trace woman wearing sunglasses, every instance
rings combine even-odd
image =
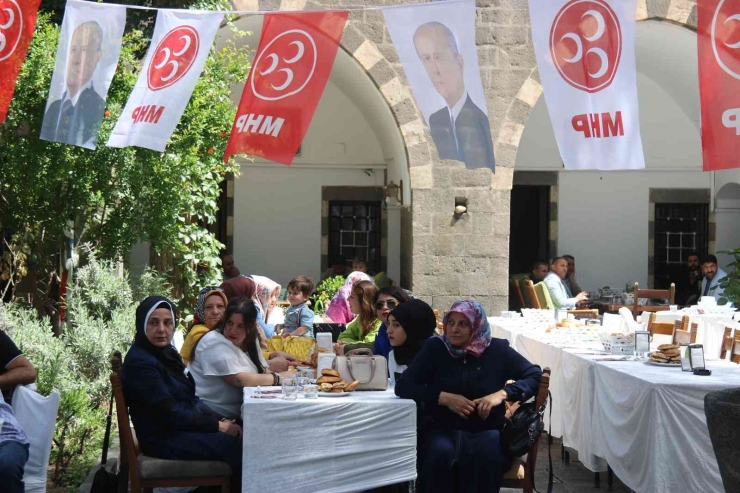
[[[397,306],[412,299],[410,295],[403,289],[396,285],[392,285],[381,289],[378,291],[373,305],[376,311],[377,316],[382,323],[379,329],[378,334],[375,340],[373,354],[385,357],[387,360],[392,347],[387,332],[388,316]]]

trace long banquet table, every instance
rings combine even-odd
[[[594,471],[605,471],[607,463],[627,486],[638,493],[718,492],[724,490],[707,430],[703,402],[704,396],[711,391],[740,386],[740,366],[726,361],[708,360],[706,366],[712,370],[712,376],[702,377],[674,368],[654,367],[638,361],[613,361],[616,357],[596,353],[603,349],[600,343],[548,343],[549,335],[542,330],[535,330],[520,320],[509,322],[492,319],[493,336],[509,340],[514,348],[533,362],[552,369],[551,386],[553,401],[552,435],[563,438],[564,445],[577,450],[584,466]]]
[[[283,493],[334,493],[360,491],[416,479],[416,406],[414,401],[398,399],[391,390],[383,392],[354,392],[348,396],[305,399],[301,393],[296,401],[288,401],[279,396],[274,399],[252,398],[253,389],[245,388],[242,408],[243,428],[243,454],[242,493],[260,493],[275,491]],[[275,389],[279,387],[268,387],[263,390]]]

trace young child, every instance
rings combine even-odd
[[[298,336],[313,337],[313,332],[314,312],[308,307],[307,302],[314,289],[314,284],[312,280],[305,276],[298,276],[290,281],[287,287],[290,306],[285,315],[283,337],[294,336]]]

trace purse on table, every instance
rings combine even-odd
[[[361,384],[355,389],[359,391],[369,390],[384,391],[388,389],[388,370],[386,357],[381,356],[353,356],[337,356],[334,361],[334,368],[340,373],[340,377],[345,381],[350,382],[357,380]]]

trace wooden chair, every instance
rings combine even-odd
[[[518,302],[521,308],[527,308],[528,306],[525,301],[519,280],[515,278],[510,278],[510,291]]]
[[[650,332],[651,336],[658,335],[667,335],[671,336],[675,344],[675,331],[682,331],[682,327],[688,328],[689,322],[689,316],[683,316],[682,319],[671,322],[656,322],[657,313],[651,312],[649,317],[647,329]],[[689,333],[689,330],[683,331]],[[694,332],[694,340],[696,336]]]
[[[730,356],[730,360],[731,362],[740,364],[740,330],[736,330],[732,345]]]
[[[542,306],[538,297],[534,284],[531,280],[525,280],[525,293],[526,297],[529,301],[529,306],[533,309],[542,309]]]
[[[112,372],[110,377],[115,401],[121,447],[120,464],[123,476],[128,468],[131,493],[137,493],[154,488],[194,486],[221,486],[221,493],[229,493],[231,488],[231,480],[232,470],[228,464],[218,461],[187,461],[159,459],[145,456],[140,453],[138,442],[131,429],[128,410],[124,397],[120,375],[121,365],[121,356],[118,352],[111,359]]]
[[[732,334],[733,330],[732,327],[725,327],[723,337],[721,349],[721,359],[725,359],[727,355],[728,351],[732,351],[733,347],[734,339]]]
[[[679,345],[686,345],[695,343],[697,337],[698,323],[692,323],[689,329],[688,324],[689,316],[683,316],[679,327],[676,327],[674,322],[674,330],[672,343]]]
[[[514,459],[512,467],[505,475],[501,487],[506,488],[522,489],[526,493],[532,493],[534,490],[531,472],[535,470],[539,440],[534,444],[530,453],[523,457]],[[537,408],[543,405],[547,399],[551,373],[550,368],[544,368],[536,401]]]
[[[547,286],[543,281],[533,286],[532,290],[534,291],[535,297],[538,301],[538,308],[545,309],[554,310],[555,308]],[[598,319],[598,309],[573,309],[571,310],[567,310],[567,313],[572,314],[576,316],[587,317],[594,319]],[[532,280],[528,281],[527,280],[528,286],[532,284]],[[529,287],[527,287],[527,292],[529,292]]]
[[[669,302],[669,306],[675,304],[675,284],[671,283],[670,288],[665,290],[651,289],[639,289],[639,283],[635,282],[634,289],[634,302],[632,310],[633,316],[637,317],[640,312],[651,312],[664,310],[666,308],[659,306],[639,306],[639,299],[660,300],[667,299]]]

